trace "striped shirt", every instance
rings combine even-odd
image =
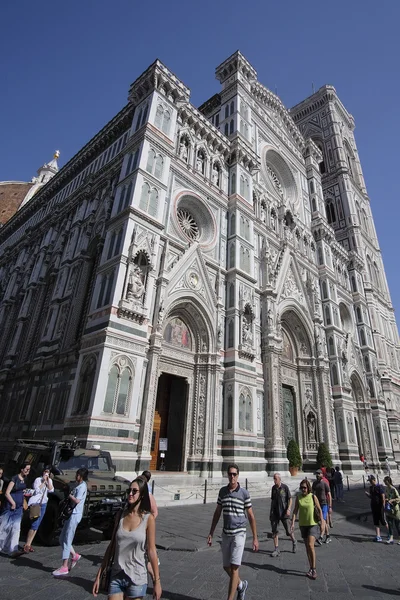
[[[217,504],[222,507],[223,515],[223,533],[227,535],[235,535],[242,532],[246,532],[246,527],[247,519],[245,511],[252,507],[249,492],[238,484],[235,490],[231,491],[228,486],[225,486],[220,489],[218,497]]]

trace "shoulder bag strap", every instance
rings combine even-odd
[[[113,563],[114,559],[116,542],[116,533],[120,523],[123,512],[122,507],[117,515],[115,524],[110,543],[109,548],[109,553],[106,561],[104,563],[105,555],[103,560],[104,564],[102,564],[102,572],[108,566]]]

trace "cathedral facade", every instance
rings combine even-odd
[[[0,230],[0,357],[1,439],[21,437],[58,438],[75,436],[83,443],[109,449],[120,472],[146,468],[219,475],[229,461],[236,461],[245,472],[288,470],[286,448],[290,439],[298,441],[305,469],[314,467],[319,442],[327,443],[334,461],[349,473],[360,468],[360,453],[376,468],[388,457],[392,463],[400,463],[400,357],[397,327],[354,136],[354,121],[331,86],[325,86],[290,110],[258,80],[256,71],[238,51],[215,69],[221,90],[197,109],[190,102],[190,90],[157,59],[130,87],[127,105],[62,168],[54,173]]]

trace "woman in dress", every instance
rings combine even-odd
[[[19,547],[20,530],[23,513],[24,491],[26,487],[25,479],[28,475],[31,467],[29,463],[23,463],[18,474],[11,478],[5,491],[2,512],[0,518],[0,551],[7,553],[12,557],[16,557],[24,553]]]
[[[147,483],[144,478],[138,477],[130,484],[126,506],[117,519],[112,539],[108,547],[93,586],[93,596],[97,596],[103,571],[107,568],[114,549],[114,561],[111,573],[111,580],[108,592],[108,600],[131,599],[140,600],[146,596],[148,574],[147,576],[146,553],[151,564],[153,576],[153,598],[159,600],[162,593],[155,541],[155,520],[152,514]]]
[[[386,476],[384,479],[384,483],[386,487],[385,492],[385,514],[388,527],[388,537],[387,544],[393,544],[393,534],[395,529],[396,529],[399,540],[396,544],[400,545],[400,496],[394,485],[390,476]]]
[[[86,482],[88,477],[88,471],[85,467],[77,470],[76,475],[76,481],[77,485],[68,497],[70,501],[74,506],[71,516],[64,523],[59,540],[62,547],[62,566],[51,573],[56,577],[67,575],[70,569],[74,568],[77,563],[80,559],[81,555],[76,553],[72,545],[75,533],[78,525],[82,518],[87,492],[87,486]]]
[[[34,493],[30,498],[28,504],[28,508],[33,505],[40,505],[40,516],[31,522],[31,526],[27,536],[26,542],[24,546],[24,553],[33,552],[32,543],[46,511],[48,499],[48,492],[53,492],[54,488],[52,480],[50,476],[50,467],[46,467],[43,472],[42,476],[35,479],[33,485]]]
[[[306,576],[315,580],[317,576],[316,570],[315,539],[319,537],[319,527],[317,522],[314,517],[315,508],[319,515],[319,520],[323,525],[323,514],[317,497],[311,491],[311,484],[306,478],[300,482],[300,493],[296,498],[295,507],[292,516],[292,520],[291,529],[293,534],[297,513],[299,513],[299,523],[300,531],[306,547],[307,556],[309,561],[310,568]]]

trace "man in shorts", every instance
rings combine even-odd
[[[253,536],[253,551],[257,552],[259,547],[257,535],[256,523],[249,494],[247,490],[241,487],[238,482],[239,468],[236,464],[229,464],[227,470],[229,481],[228,485],[221,488],[219,492],[217,503],[208,537],[208,545],[211,546],[214,532],[222,511],[223,515],[222,549],[223,559],[223,567],[230,578],[228,600],[234,600],[237,591],[237,600],[244,600],[248,584],[246,580],[240,581],[239,573],[246,537],[246,522],[248,517]]]
[[[320,526],[320,537],[315,541],[320,547],[324,541],[323,538],[324,533],[326,534],[325,543],[328,544],[332,541],[329,533],[328,516],[332,511],[332,499],[330,491],[330,487],[326,480],[324,479],[322,470],[320,469],[315,472],[317,478],[312,485],[312,491],[318,499],[322,511],[323,519]]]
[[[274,543],[274,550],[271,555],[271,557],[275,557],[280,556],[278,536],[278,526],[280,521],[284,527],[287,536],[291,537],[292,543],[292,552],[295,553],[297,548],[297,542],[293,533],[290,528],[290,522],[292,500],[290,491],[287,485],[282,483],[280,473],[274,473],[274,485],[271,491],[271,500],[270,519],[272,532]]]
[[[369,491],[365,491],[365,494],[371,499],[371,508],[374,526],[375,526],[376,533],[375,542],[382,542],[380,527],[381,525],[385,527],[388,525],[384,514],[385,496],[385,486],[378,484],[375,475],[371,474],[369,477],[370,486]]]

